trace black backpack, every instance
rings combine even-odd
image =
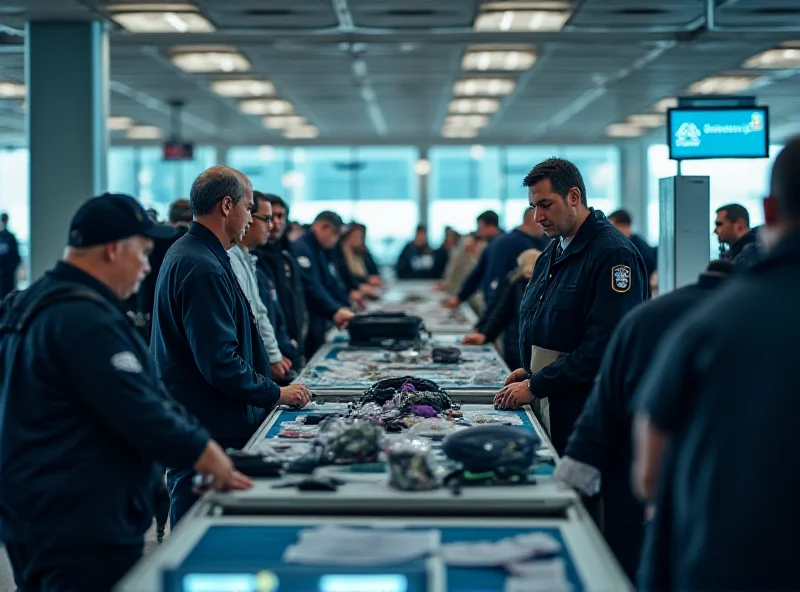
[[[408,315],[404,313],[382,313],[358,314],[349,322],[348,329],[350,336],[350,344],[354,346],[369,347],[379,347],[385,345],[385,341],[415,341],[419,339],[421,333],[425,330],[422,317]]]

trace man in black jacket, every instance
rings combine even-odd
[[[308,327],[308,312],[304,295],[302,279],[297,261],[291,250],[287,232],[289,213],[289,206],[277,195],[265,194],[272,207],[272,226],[268,244],[252,251],[257,257],[257,267],[260,274],[267,274],[272,280],[286,325],[286,332],[298,353],[298,358],[291,357],[294,369],[299,370],[303,365],[303,355]],[[258,286],[262,291],[270,287]]]
[[[153,223],[133,197],[107,194],[87,201],[73,217],[64,259],[26,290],[6,299],[0,318],[0,452],[0,541],[4,541],[19,590],[110,590],[142,555],[144,535],[152,523],[154,489],[164,474],[160,463],[185,465],[215,476],[215,488],[247,488],[251,481],[233,470],[232,462],[193,417],[189,416],[162,388],[146,346],[126,316],[124,303],[149,270],[147,258],[153,239],[169,237],[173,230]]]
[[[280,387],[272,381],[269,361],[253,313],[233,271],[227,249],[241,241],[250,222],[253,203],[252,186],[245,175],[228,167],[216,166],[205,171],[193,183],[190,195],[194,219],[186,235],[177,241],[167,254],[157,283],[152,348],[160,378],[170,393],[201,421],[203,425],[224,447],[241,448],[277,403],[304,406],[311,396],[303,385]],[[172,503],[171,520],[173,526],[196,500],[192,483],[194,472],[190,467],[177,465],[167,468],[167,478]]]

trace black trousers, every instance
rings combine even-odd
[[[143,545],[114,545],[43,548],[37,543],[7,543],[6,549],[19,592],[110,592],[117,583],[134,565],[142,557]]]

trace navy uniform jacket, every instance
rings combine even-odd
[[[591,390],[609,339],[619,321],[626,313],[649,297],[649,285],[641,256],[632,243],[611,224],[601,212],[591,210],[591,214],[582,225],[561,257],[555,260],[557,240],[551,243],[537,261],[520,309],[520,358],[529,374],[532,345],[568,354],[530,377],[530,389],[534,396],[549,399],[551,438],[559,454],[563,454],[567,440]]]
[[[325,331],[335,313],[340,309],[350,307],[349,295],[328,252],[322,247],[310,229],[293,243],[293,251],[300,269],[309,315],[309,327],[307,341],[306,353],[309,357],[325,340]]]
[[[396,266],[396,274],[398,279],[431,279],[435,277],[437,271],[435,268],[436,263],[434,250],[428,245],[421,247],[416,246],[413,242],[409,242],[403,249],[400,254]]]
[[[517,267],[517,259],[522,252],[529,249],[540,248],[542,244],[540,240],[525,233],[518,228],[497,237],[491,241],[482,254],[478,262],[459,290],[458,297],[461,302],[466,302],[478,289],[482,289],[487,309],[491,309],[497,296],[509,273]]]
[[[287,333],[287,325],[284,312],[278,298],[276,285],[270,274],[262,268],[257,266],[256,271],[260,297],[267,309],[270,322],[273,328],[282,355],[290,359],[295,370],[299,370],[302,365],[301,355]]]
[[[671,327],[660,343],[653,362],[635,394],[636,405],[668,439],[657,486],[655,518],[647,533],[640,577],[640,590],[798,590],[797,527],[800,522],[800,506],[797,502],[800,479],[796,464],[800,440],[797,374],[800,319],[797,310],[797,296],[800,291],[800,232],[795,231],[772,248],[754,268],[730,278],[717,292]]]
[[[657,270],[657,256],[655,251],[644,238],[637,234],[633,234],[630,239],[641,255],[645,265],[645,267],[648,277]]]
[[[271,379],[270,365],[254,317],[233,273],[228,255],[217,237],[203,225],[193,221],[188,232],[173,245],[166,254],[157,283],[151,346],[159,375],[170,393],[199,419],[221,446],[239,448],[244,445],[266,416],[266,411],[276,405],[281,390]]]
[[[164,472],[158,464],[193,466],[203,451],[210,436],[169,397],[159,382],[146,345],[126,316],[123,305],[105,285],[72,265],[60,262],[27,290],[18,294],[11,311],[29,307],[33,300],[73,287],[89,291],[95,298],[74,298],[51,303],[31,319],[26,329],[2,334],[0,380],[0,541],[46,546],[114,544],[142,544],[144,534],[152,524],[154,492]]]
[[[507,278],[498,289],[499,293],[496,297],[494,307],[485,309],[477,325],[477,330],[485,336],[487,343],[494,342],[502,333],[503,357],[510,368],[515,369],[522,366],[519,356],[519,312],[526,287],[527,279],[521,276],[510,280]]]
[[[613,335],[606,350],[597,381],[568,441],[564,455],[598,469],[601,475],[606,539],[629,577],[633,582],[639,563],[644,533],[644,506],[633,496],[630,484],[630,474],[632,462],[632,405],[634,394],[652,360],[658,344],[665,331],[690,309],[710,295],[726,278],[703,273],[697,283],[668,293],[633,310],[623,318]]]

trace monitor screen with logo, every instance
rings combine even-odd
[[[764,107],[743,107],[727,108],[717,107],[713,108],[669,109],[668,114],[668,141],[670,158],[674,160],[706,159],[715,158],[768,158],[769,143],[768,124],[768,109]]]

